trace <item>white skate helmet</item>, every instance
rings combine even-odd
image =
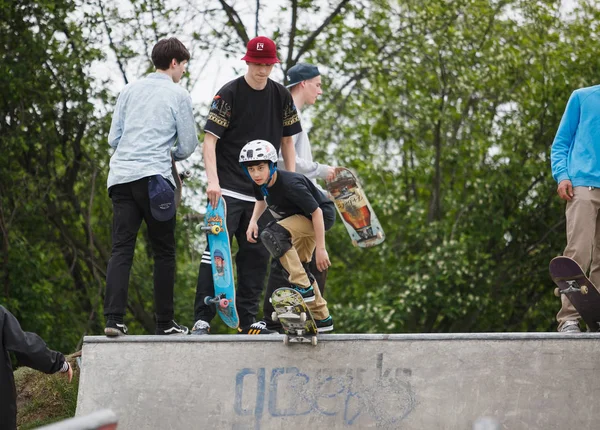
[[[275,164],[278,159],[278,155],[274,146],[266,140],[259,140],[261,139],[248,142],[242,149],[239,156],[239,163],[243,163],[257,161],[266,161]]]

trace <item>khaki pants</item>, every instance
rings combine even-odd
[[[283,227],[290,233],[292,242],[292,248],[287,251],[279,260],[283,267],[289,274],[288,280],[292,284],[305,288],[309,287],[311,284],[302,263],[309,263],[316,246],[314,228],[311,220],[301,215],[294,215],[278,222],[279,225]],[[326,301],[322,296],[319,287],[315,281],[313,285],[315,296],[315,300],[306,304],[315,319],[320,320],[327,318],[329,314]]]
[[[587,274],[589,269],[589,279],[596,287],[600,287],[600,219],[599,215],[600,205],[600,189],[585,187],[574,187],[574,198],[566,204],[567,245],[563,255],[571,258],[577,262]],[[561,295],[562,306],[556,317],[559,331],[566,321],[578,320],[580,317],[566,295]]]

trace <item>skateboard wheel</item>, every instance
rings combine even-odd
[[[352,240],[352,244],[355,248],[356,247],[358,246],[358,242],[356,240]]]
[[[284,345],[289,345],[289,336],[287,335],[286,334],[284,338],[283,342],[284,340]]]
[[[383,237],[383,235],[381,231],[377,232],[376,236],[378,239],[382,239]]]
[[[302,323],[306,322],[307,317],[305,312],[302,312],[300,315],[300,320]]]
[[[219,306],[222,308],[227,308],[229,305],[230,301],[227,299],[220,299],[219,302]]]
[[[586,293],[587,295],[589,291],[587,286],[586,285],[582,285],[584,286],[581,286],[581,293],[585,295]]]
[[[554,294],[556,297],[560,297],[561,293],[560,295],[560,291],[559,288],[555,288],[554,290]]]
[[[318,342],[317,337],[318,336],[312,336],[311,340],[311,344],[314,346],[316,346]]]
[[[207,296],[204,298],[204,302],[207,306],[208,305],[212,304],[212,300],[213,298],[209,296]]]
[[[213,225],[210,230],[212,234],[216,234],[215,235],[219,234],[222,230],[220,226],[216,225]]]
[[[274,310],[271,315],[272,321],[278,321],[278,316],[276,312]]]

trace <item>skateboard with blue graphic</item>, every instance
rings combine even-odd
[[[326,187],[331,199],[333,200],[352,241],[352,245],[364,248],[371,247],[380,244],[385,240],[385,235],[380,223],[367,198],[363,188],[355,174],[349,169],[342,167],[335,168],[336,176],[330,181],[326,181]]]
[[[313,346],[317,346],[317,327],[312,315],[300,293],[293,289],[287,287],[283,287],[275,290],[271,296],[270,301],[273,306],[272,321],[280,321],[285,333],[284,344],[294,343],[311,342]]]
[[[239,319],[235,304],[235,288],[230,243],[226,223],[226,204],[224,199],[220,197],[217,207],[213,208],[209,201],[207,208],[202,229],[207,233],[208,242],[210,253],[214,290],[214,296],[207,296],[204,300],[205,304],[215,306],[218,314],[227,326],[234,328],[239,327]]]
[[[595,332],[600,331],[600,294],[594,285],[587,277],[578,263],[569,257],[560,256],[552,259],[549,265],[549,271],[552,279],[557,286],[553,293],[557,296],[566,295],[588,327],[588,331]]]

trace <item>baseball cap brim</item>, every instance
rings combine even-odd
[[[258,57],[247,55],[245,55],[241,60],[253,63],[263,64],[274,64],[282,62],[277,58],[269,57]]]

